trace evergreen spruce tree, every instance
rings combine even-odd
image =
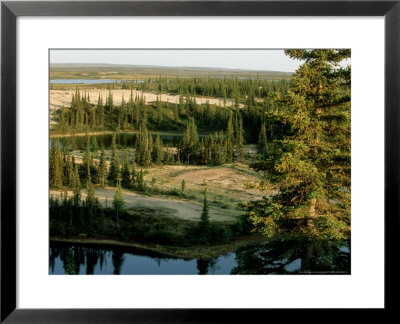
[[[146,184],[144,178],[144,173],[142,168],[139,173],[138,171],[137,178],[137,189],[141,191],[146,191]]]
[[[102,98],[99,93],[98,101],[96,109],[96,112],[98,120],[97,124],[100,129],[103,129],[104,127],[105,116],[103,102],[103,98]]]
[[[64,178],[63,171],[63,158],[60,149],[58,140],[54,142],[53,142],[50,149],[49,174],[50,187],[53,188],[61,188],[63,185],[63,176]]]
[[[129,100],[127,106],[127,114],[129,117],[128,121],[130,121],[131,126],[129,127],[134,128],[135,118],[134,109],[134,105],[133,92],[132,87],[131,87]]]
[[[199,228],[200,232],[200,237],[202,242],[205,243],[209,240],[210,234],[210,223],[209,210],[207,198],[207,188],[205,187],[204,191],[204,195],[202,212],[200,218]]]
[[[123,188],[127,188],[127,189],[131,188],[131,174],[130,170],[128,157],[127,152],[124,157],[121,179],[121,184]]]
[[[164,155],[162,139],[161,139],[160,135],[157,135],[154,145],[153,152],[153,162],[157,164],[159,164],[163,161]]]
[[[107,177],[107,170],[106,159],[105,155],[104,148],[105,147],[101,146],[101,150],[100,157],[98,172],[99,176],[99,181],[102,188],[104,188],[105,184],[105,181]]]
[[[242,162],[245,154],[244,137],[243,123],[241,118],[239,118],[239,123],[236,141],[236,148],[237,160],[240,162]]]
[[[113,113],[114,110],[113,95],[110,89],[109,92],[107,99],[107,106],[108,106],[111,113]]]
[[[186,183],[184,179],[183,179],[181,183],[181,195],[183,195],[185,191],[186,185]]]
[[[264,121],[261,125],[260,131],[259,134],[258,147],[259,153],[263,155],[266,153],[267,147],[266,126]]]
[[[123,199],[121,186],[119,182],[117,184],[116,191],[114,195],[112,204],[113,206],[114,215],[116,216],[117,226],[119,228],[120,228],[119,219],[120,215],[125,211],[125,202]]]
[[[230,163],[233,161],[234,157],[234,142],[235,144],[234,130],[233,123],[232,112],[230,112],[227,127],[226,137],[225,141],[226,153],[226,163]]]
[[[93,136],[91,141],[92,145],[92,151],[94,155],[94,158],[98,157],[97,156],[97,152],[99,148],[97,141],[97,140],[96,136]]]
[[[183,155],[185,155],[187,163],[190,164],[190,159],[192,155],[196,156],[198,145],[198,138],[197,127],[195,123],[193,118],[191,118],[187,125],[183,135],[182,150]]]
[[[73,188],[73,195],[74,205],[77,206],[79,205],[80,200],[81,196],[80,192],[81,190],[81,186],[79,174],[77,165],[75,165],[74,173]]]
[[[67,159],[67,167],[68,183],[68,187],[71,188],[73,187],[74,183],[74,167],[73,156],[72,158],[70,154],[68,154]]]
[[[85,145],[85,151],[83,155],[82,162],[83,174],[86,178],[90,177],[90,173],[92,164],[92,158],[90,150],[90,136],[86,136]]]
[[[216,144],[217,154],[215,163],[219,165],[224,164],[226,161],[226,156],[227,150],[226,146],[225,139],[223,132],[221,131],[218,135],[217,133]]]
[[[88,228],[88,233],[91,234],[93,233],[94,219],[97,213],[97,199],[95,196],[95,191],[94,186],[92,183],[90,175],[86,184],[86,197],[85,201],[86,213]]]
[[[131,175],[131,188],[135,188],[137,184],[137,178],[136,165],[135,160],[136,159],[132,158]]]
[[[118,153],[118,151],[116,147],[116,136],[117,135],[113,134],[112,139],[112,153],[111,157],[109,175],[109,179],[114,186],[120,179],[120,163]]]
[[[72,198],[73,204],[73,217],[76,219],[80,218],[79,217],[79,206],[81,199],[81,185],[79,176],[78,167],[79,166],[75,165],[74,173],[73,188],[73,194]]]
[[[136,146],[136,153],[137,163],[141,165],[145,166],[149,165],[151,161],[152,143],[152,137],[150,133],[148,131],[146,125],[142,121],[139,128],[139,133]]]
[[[258,168],[268,171],[272,181],[279,185],[279,192],[272,197],[242,205],[249,210],[250,218],[256,229],[270,237],[280,235],[291,238],[305,238],[309,240],[339,240],[347,237],[350,229],[350,145],[351,141],[350,84],[350,67],[344,68],[337,64],[350,56],[350,50],[285,50],[286,54],[292,58],[304,61],[304,64],[299,67],[292,80],[292,86],[287,95],[280,102],[280,109],[272,112],[273,116],[282,123],[290,126],[290,132],[282,140],[276,141],[275,147],[265,163]]]
[[[151,158],[153,151],[153,138],[150,132],[148,132],[147,150],[146,151],[145,158],[146,162],[145,165],[147,165],[151,163]]]

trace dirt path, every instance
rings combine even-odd
[[[123,198],[126,204],[126,209],[129,210],[129,209],[137,211],[143,209],[147,209],[146,212],[153,211],[158,215],[163,215],[169,217],[175,217],[187,220],[199,221],[202,209],[202,205],[184,200],[162,198],[160,197],[152,197],[140,195],[138,193],[127,191],[123,191]],[[107,188],[103,189],[96,189],[96,195],[103,206],[111,207],[113,198],[115,192],[115,188]],[[233,221],[237,218],[230,212],[228,214],[223,211],[211,206],[209,209],[209,213],[211,220],[218,221]],[[51,190],[50,195],[58,196],[60,192],[55,190]],[[87,196],[84,189],[82,192],[82,197],[83,199]],[[72,195],[72,192],[68,192],[68,195]]]
[[[57,109],[63,106],[68,107],[71,103],[72,96],[75,92],[75,90],[50,90],[50,109]],[[130,95],[130,90],[120,89],[118,90],[111,90],[113,95],[114,104],[120,105],[122,101],[123,96],[126,103],[129,99]],[[105,89],[90,89],[85,92],[90,95],[90,103],[96,104],[100,94],[102,96],[104,101],[106,97],[109,93],[109,90]],[[157,100],[157,94],[148,92],[133,90],[133,97],[139,96],[143,95],[147,103],[153,102]],[[205,104],[208,100],[210,104],[220,105],[219,106],[223,105],[223,100],[219,98],[196,97],[197,104]],[[161,101],[173,103],[179,102],[179,95],[173,95],[161,94]],[[226,100],[226,106],[232,106],[235,102],[231,100]],[[243,108],[243,103],[238,106]]]

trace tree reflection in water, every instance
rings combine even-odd
[[[350,274],[350,241],[333,243],[328,241],[310,243],[295,241],[274,240],[273,241],[241,247],[234,253],[216,258],[204,258],[195,260],[173,259],[156,255],[150,255],[145,251],[127,251],[119,247],[106,248],[94,246],[52,244],[50,248],[49,261],[49,267],[50,273],[67,274],[109,274],[134,273],[147,274],[147,265],[149,273],[156,274],[173,274],[177,273],[198,274],[312,274]],[[163,268],[161,262],[164,258],[166,261]]]
[[[117,249],[113,251],[112,260],[112,264],[113,262],[114,269],[113,273],[118,275],[121,273],[121,269],[124,261],[124,253],[123,253],[119,250]]]
[[[236,251],[236,258],[237,266],[231,270],[231,274],[350,274],[350,241],[334,242],[323,241],[311,243],[310,242],[296,241],[275,240],[270,242],[248,246],[240,248]]]
[[[80,274],[81,266],[86,266],[85,274],[91,275],[95,273],[95,269],[98,264],[101,271],[107,259],[107,255],[110,251],[89,247],[75,245],[75,246],[67,248],[63,246],[53,246],[50,250],[49,265],[52,273],[54,273],[54,269],[57,257],[59,257],[62,263],[65,274]],[[117,249],[112,252],[112,261],[114,268],[113,274],[120,274],[124,259],[124,253],[123,253]]]
[[[214,269],[214,268],[216,264],[216,259],[212,258],[208,258],[206,259],[197,259],[197,265],[198,273],[199,275],[203,275],[208,274],[209,271]]]

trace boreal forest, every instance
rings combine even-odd
[[[209,71],[155,67],[146,69],[126,66],[86,66],[50,65],[49,225],[50,229],[50,273],[74,274],[119,273],[138,273],[125,267],[125,259],[132,257],[139,266],[147,257],[155,262],[154,269],[163,273],[185,273],[184,262],[193,262],[193,273],[267,274],[334,273],[350,273],[351,193],[351,51],[346,49],[293,49],[284,51],[286,57],[300,64],[295,72],[269,73],[265,71]],[[160,264],[171,260],[174,269],[160,270]],[[143,266],[142,274],[153,273],[153,268]]]

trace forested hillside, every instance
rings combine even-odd
[[[57,107],[51,111],[52,124],[49,169],[51,197],[50,202],[50,234],[57,238],[110,239],[127,243],[143,242],[160,252],[183,256],[207,256],[239,246],[241,242],[262,242],[279,239],[300,241],[309,247],[305,252],[310,258],[318,247],[349,240],[351,220],[351,67],[343,62],[350,59],[350,50],[285,50],[287,57],[303,62],[291,79],[275,81],[254,77],[250,78],[198,76],[194,77],[149,76],[139,82],[135,79],[93,86],[75,85],[69,105]],[[129,95],[116,102],[114,96],[117,90],[126,90]],[[155,95],[156,100],[146,101],[147,94]],[[165,99],[167,95],[177,99],[173,103]]]

